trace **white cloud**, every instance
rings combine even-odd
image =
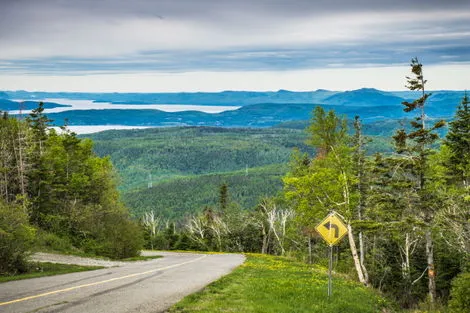
[[[336,90],[348,90],[366,87],[372,87],[384,90],[404,90],[405,76],[410,74],[407,66],[400,67],[331,69],[271,72],[208,72],[125,74],[74,76],[0,75],[0,84],[3,90],[60,91],[105,92],[158,92],[199,91],[244,90],[274,90],[285,89],[298,91],[305,90],[325,89]],[[470,64],[425,66],[425,75],[429,82],[427,86],[428,90],[440,90],[444,89],[457,90],[470,89]]]
[[[412,56],[420,56],[430,74],[430,87],[436,89],[468,89],[470,52],[470,2],[429,0],[424,5],[404,0],[387,1],[371,0],[354,1],[344,0],[317,1],[309,0],[163,0],[159,1],[141,0],[126,1],[108,0],[30,0],[0,1],[0,89],[107,91],[175,91],[241,89],[250,90],[274,90],[278,89],[309,90],[320,88],[341,90],[368,87],[399,90],[403,88],[407,68],[393,66],[406,64]],[[449,60],[460,64],[448,65]],[[87,75],[73,76],[78,73]]]
[[[414,12],[339,12],[324,15],[313,12],[297,16],[264,15],[259,12],[222,11],[216,20],[206,19],[187,19],[167,17],[161,18],[156,15],[135,16],[131,15],[99,15],[101,11],[84,13],[67,7],[42,10],[40,16],[32,9],[19,13],[18,20],[31,22],[19,27],[18,34],[14,31],[0,36],[0,59],[6,60],[48,57],[106,57],[127,56],[145,51],[203,50],[246,49],[300,47],[334,44],[338,45],[379,44],[387,46],[395,42],[470,38],[469,31],[453,31],[446,28],[450,22],[470,20],[470,11],[431,11],[423,12],[418,15]]]

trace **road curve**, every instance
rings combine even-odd
[[[9,282],[0,284],[0,312],[13,312],[17,313],[28,312],[74,312],[78,313],[111,312],[162,312],[185,296],[199,290],[211,282],[230,272],[233,268],[244,262],[244,256],[236,254],[199,254],[162,252],[163,258],[149,261],[130,263],[122,266],[92,271]]]

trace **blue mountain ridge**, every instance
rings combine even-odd
[[[34,109],[38,107],[39,101],[24,101],[20,102],[3,99],[0,98],[0,111],[24,110],[30,110]],[[66,105],[49,102],[43,102],[45,110],[46,109],[50,109],[60,107],[71,107],[71,105]]]
[[[183,125],[196,126],[251,127],[267,127],[291,121],[299,121],[311,119],[311,112],[316,105],[321,105],[327,110],[331,109],[341,115],[345,115],[351,119],[356,115],[360,116],[364,123],[375,123],[382,120],[393,119],[412,118],[412,114],[403,112],[402,102],[417,98],[420,93],[412,92],[388,92],[370,88],[363,88],[356,90],[341,92],[336,91],[320,90],[305,92],[297,92],[285,90],[274,92],[234,91],[227,91],[216,93],[111,93],[95,94],[87,93],[58,93],[18,91],[14,92],[8,91],[4,92],[11,98],[17,97],[36,98],[78,98],[91,100],[108,99],[121,103],[135,99],[134,103],[141,101],[155,104],[157,100],[166,104],[173,102],[181,104],[218,105],[236,105],[242,107],[237,110],[215,114],[192,111],[176,112],[172,113],[149,109],[115,110],[71,110],[58,113],[49,113],[48,116],[60,126],[65,118],[70,125],[112,125],[147,126],[179,126]],[[450,119],[454,114],[464,94],[464,91],[434,91],[428,100],[426,110],[427,115],[431,118],[441,118]]]
[[[324,99],[323,103],[327,104],[331,104],[349,106],[360,106],[383,105],[398,105],[405,100],[403,97],[398,96],[372,88],[363,88],[357,90],[347,91],[335,94]]]
[[[154,93],[82,93],[60,92],[38,92],[16,91],[5,91],[10,98],[32,99],[61,98],[76,100],[93,100],[96,102],[109,102],[115,104],[183,104],[221,106],[231,105],[240,106],[262,103],[318,103],[325,98],[338,92],[332,91],[322,90],[302,92],[296,92],[284,90],[280,90],[276,92],[236,91],[210,92],[204,92]]]

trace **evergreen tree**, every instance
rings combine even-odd
[[[228,187],[226,183],[224,183],[220,186],[219,195],[219,203],[221,212],[225,212],[227,210],[228,202],[229,202],[228,195]]]
[[[43,155],[46,151],[46,142],[48,139],[48,128],[50,125],[51,120],[44,114],[44,106],[43,102],[39,102],[38,107],[32,111],[26,119],[32,134],[30,153],[30,164],[31,168],[28,174],[29,185],[28,186],[28,193],[32,200],[32,208],[30,216],[32,222],[37,225],[45,226],[46,223],[43,218],[43,209],[51,204],[46,202],[45,199],[49,197],[50,183],[48,180],[49,173],[47,172],[46,163],[44,162]]]
[[[435,206],[433,202],[433,195],[427,189],[427,179],[426,174],[429,156],[432,152],[431,145],[438,139],[438,135],[434,132],[445,125],[444,121],[439,121],[435,123],[430,127],[426,125],[425,105],[427,100],[431,94],[426,92],[425,87],[427,82],[424,78],[422,65],[417,58],[413,58],[410,65],[413,76],[407,77],[407,88],[411,90],[420,92],[420,96],[412,102],[404,101],[403,103],[405,112],[411,112],[418,111],[418,115],[410,122],[412,130],[407,132],[403,129],[399,130],[394,137],[396,146],[396,150],[401,156],[401,161],[407,177],[412,177],[410,188],[416,191],[416,200],[409,204],[414,208],[416,216],[421,218],[425,225],[426,255],[427,259],[428,279],[428,285],[430,301],[434,303],[436,296],[436,281],[432,229],[435,212]]]
[[[34,226],[63,237],[67,237],[75,246],[88,252],[101,254],[116,258],[131,256],[139,251],[141,245],[139,228],[129,218],[127,210],[120,201],[116,186],[116,176],[109,158],[99,158],[94,154],[91,140],[80,140],[72,131],[59,134],[48,128],[50,121],[43,113],[44,109],[42,103],[34,110],[26,121],[7,117],[0,119],[0,202],[5,203],[7,208],[16,208],[15,202],[21,204],[22,212]]]
[[[39,101],[38,107],[32,111],[26,119],[30,126],[33,132],[36,146],[36,150],[39,155],[43,154],[44,148],[44,143],[47,138],[48,127],[50,127],[51,120],[44,114],[44,103]]]
[[[310,136],[308,143],[309,144],[317,149],[317,155],[322,155],[330,152],[333,147],[344,144],[347,137],[347,123],[346,119],[340,118],[331,109],[327,114],[322,107],[318,106],[314,108],[312,120],[308,129]]]
[[[470,114],[469,99],[466,92],[452,122],[450,122],[449,131],[446,136],[445,143],[450,149],[452,153],[450,160],[450,171],[453,176],[466,187],[470,187]]]

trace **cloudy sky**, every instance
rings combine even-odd
[[[191,91],[245,90],[314,90],[320,88],[338,90],[372,87],[388,90],[403,90],[410,59],[417,55],[423,63],[429,89],[470,89],[470,0],[461,0],[265,0],[0,0],[0,90],[95,91]]]

